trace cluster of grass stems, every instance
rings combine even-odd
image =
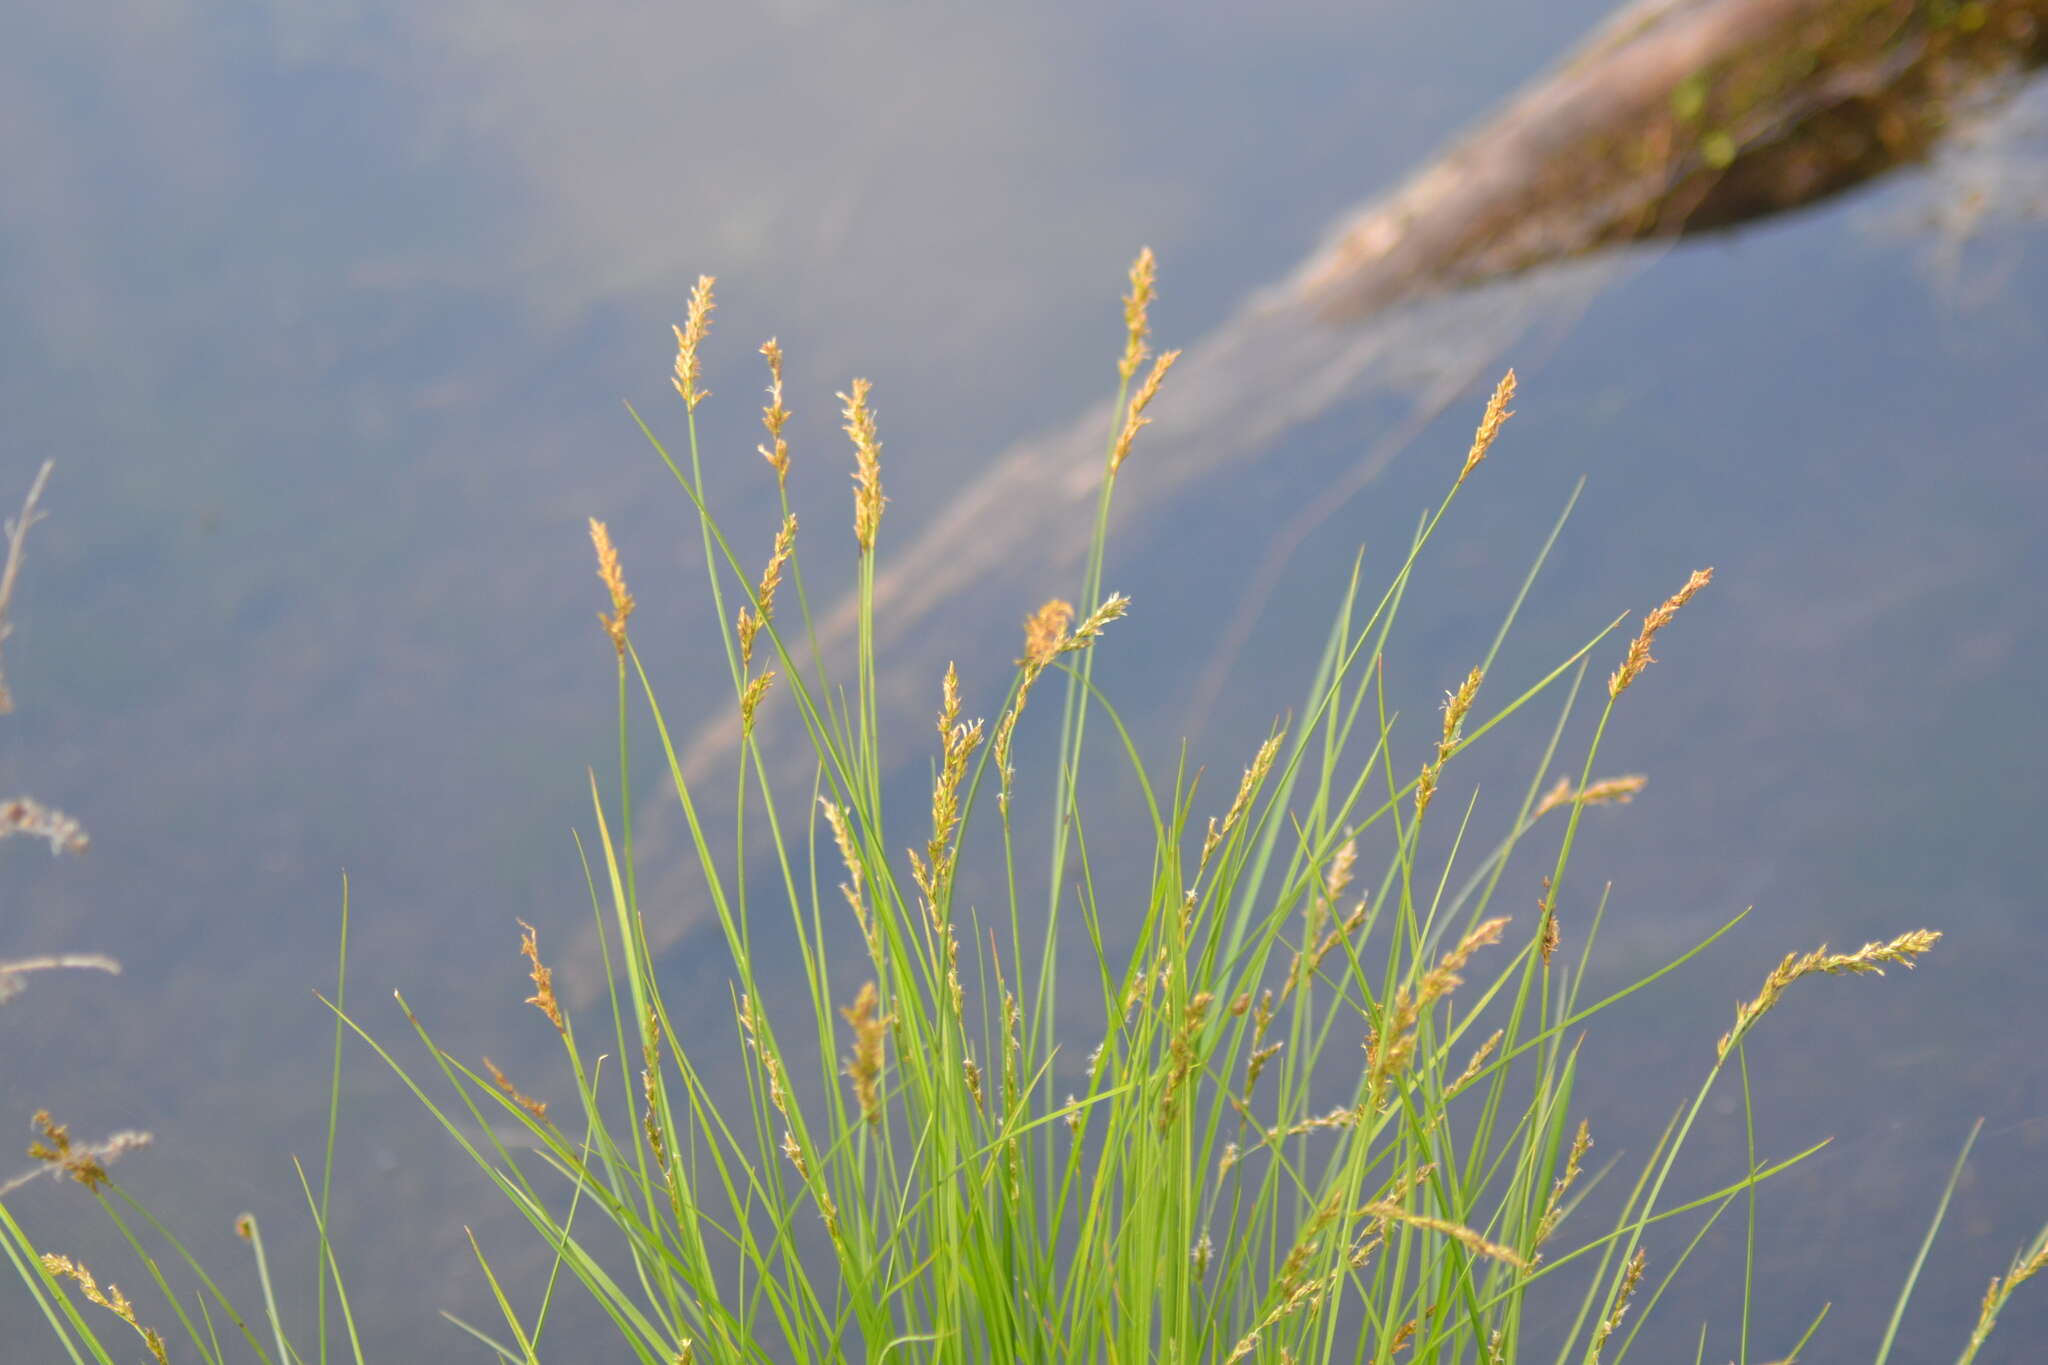
[[[1619,619],[1538,678],[1495,681],[1495,658],[1537,569],[1514,595],[1499,634],[1418,735],[1396,726],[1381,666],[1412,574],[1509,415],[1512,373],[1495,390],[1465,460],[1376,596],[1353,569],[1295,719],[1276,726],[1229,791],[1149,767],[1092,668],[1127,603],[1103,590],[1104,539],[1119,475],[1175,357],[1149,353],[1150,253],[1132,268],[1116,412],[1078,609],[1052,601],[1029,618],[1022,658],[989,722],[962,718],[963,680],[943,676],[927,821],[907,854],[886,814],[874,623],[882,462],[866,383],[841,396],[853,448],[859,642],[853,679],[834,685],[817,654],[788,494],[780,351],[770,341],[766,445],[784,513],[764,570],[730,542],[706,505],[695,417],[712,282],[701,280],[678,338],[676,378],[690,426],[681,460],[641,425],[694,507],[740,730],[732,823],[713,829],[682,769],[658,688],[628,633],[634,604],[608,531],[592,521],[618,676],[618,780],[609,801],[592,777],[594,839],[585,856],[610,1006],[572,1020],[528,928],[533,1003],[557,1030],[576,1099],[566,1122],[487,1061],[479,1072],[447,1053],[401,998],[426,1062],[406,1062],[347,1013],[345,893],[327,1154],[318,1182],[299,1172],[318,1238],[317,1318],[310,1345],[288,1339],[255,1220],[242,1217],[265,1302],[241,1313],[185,1246],[109,1176],[102,1155],[44,1116],[37,1156],[96,1195],[163,1299],[148,1312],[80,1265],[40,1248],[0,1203],[0,1243],[71,1361],[112,1361],[109,1313],[167,1360],[159,1319],[206,1362],[364,1359],[329,1220],[341,1057],[351,1035],[385,1061],[552,1252],[538,1284],[508,1284],[475,1248],[502,1322],[461,1325],[510,1363],[596,1355],[549,1326],[573,1280],[637,1361],[1421,1362],[1620,1361],[1717,1219],[1737,1209],[1754,1271],[1757,1185],[1813,1154],[1750,1158],[1740,1180],[1702,1191],[1673,1175],[1709,1094],[1734,1084],[1751,1116],[1744,1044],[1785,990],[1803,977],[1907,965],[1939,936],[1919,929],[1852,951],[1789,955],[1702,1058],[1703,1076],[1633,1175],[1588,1168],[1589,1124],[1573,1107],[1583,1024],[1698,955],[1740,916],[1661,969],[1599,1000],[1582,994],[1600,913],[1560,911],[1585,809],[1630,797],[1642,780],[1595,775],[1606,721],[1651,661],[1651,641],[1710,576],[1700,573],[1624,639]],[[646,936],[635,872],[629,725],[645,705],[731,958],[732,1050],[685,1047]],[[1555,720],[1511,824],[1487,841],[1440,791],[1447,769],[1490,730],[1531,707]],[[1091,849],[1081,811],[1084,743],[1129,766],[1152,836],[1143,907],[1097,900],[1097,859],[1134,854]],[[799,801],[779,795],[755,727],[773,706],[807,730],[817,765]],[[1036,876],[1012,824],[1015,766],[1037,765],[1055,796]],[[2048,1263],[2047,1233],[1993,1281],[1958,1360],[1971,1361],[2016,1286]],[[1797,1358],[1826,1311],[1796,1341],[1751,1341],[1752,1273],[1736,1316],[1711,1349],[1744,1362]],[[1548,871],[1535,914],[1494,913],[1509,858],[1533,840]],[[1599,720],[1573,777],[1547,784],[1591,669]],[[1582,1231],[1573,1215],[1602,1173],[1617,1185],[1610,1220]],[[1026,704],[1059,708],[1057,748],[1016,729]],[[756,972],[794,959],[802,968],[802,1005]],[[1884,1362],[1927,1249],[1921,1247],[1876,1360]],[[976,828],[992,863],[964,877],[960,858]],[[1691,1227],[1651,1261],[1645,1237]]]

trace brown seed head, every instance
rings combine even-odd
[[[487,1055],[483,1062],[494,1084],[508,1097],[539,1121],[546,1121],[547,1102],[532,1099],[520,1092],[515,1085]]]
[[[552,986],[552,969],[542,963],[537,947],[537,933],[533,927],[521,919],[520,923],[523,933],[520,951],[530,962],[530,977],[535,987],[535,994],[526,998],[523,1003],[533,1004],[546,1015],[559,1032],[566,1033],[566,1025]]]

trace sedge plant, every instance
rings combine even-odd
[[[1599,1225],[1583,1228],[1593,1126],[1574,1101],[1586,1022],[1692,960],[1740,921],[1739,914],[1675,960],[1596,1000],[1583,990],[1605,897],[1565,896],[1586,811],[1631,800],[1644,780],[1599,769],[1607,721],[1653,664],[1652,646],[1712,576],[1699,571],[1628,633],[1619,618],[1537,676],[1512,677],[1501,648],[1564,518],[1509,601],[1499,632],[1418,730],[1385,692],[1386,664],[1405,596],[1447,512],[1481,468],[1511,415],[1512,371],[1493,390],[1462,461],[1377,591],[1353,568],[1295,714],[1276,723],[1228,790],[1212,791],[1184,763],[1155,767],[1092,666],[1133,604],[1104,585],[1110,507],[1177,353],[1149,349],[1155,263],[1146,251],[1131,269],[1117,396],[1079,604],[1049,600],[1028,615],[1018,665],[1004,681],[936,677],[936,736],[914,822],[883,808],[903,764],[883,732],[875,582],[886,502],[877,415],[865,380],[840,395],[853,457],[854,661],[840,681],[820,655],[792,505],[780,347],[769,341],[765,456],[781,502],[766,560],[749,561],[708,506],[696,419],[714,283],[701,279],[675,336],[687,446],[677,454],[639,423],[694,513],[733,703],[732,820],[721,823],[680,755],[662,684],[634,644],[624,558],[603,521],[590,522],[616,675],[617,785],[592,778],[586,866],[606,988],[593,1015],[573,1018],[532,926],[521,926],[532,1003],[560,1038],[562,1074],[548,1087],[455,1058],[407,1002],[398,1002],[422,1056],[377,1038],[336,993],[336,1073],[344,1029],[390,1066],[549,1250],[549,1272],[534,1283],[503,1275],[471,1239],[500,1320],[462,1326],[505,1362],[603,1357],[644,1362],[1430,1362],[1619,1361],[1718,1218],[1743,1208],[1753,1268],[1757,1187],[1819,1149],[1750,1156],[1736,1179],[1703,1185],[1680,1173],[1680,1156],[1711,1093],[1733,1084],[1750,1114],[1745,1040],[1802,979],[1910,966],[1940,935],[1913,928],[1855,950],[1791,953],[1702,1055],[1702,1077],[1630,1181],[1616,1176]],[[249,1318],[102,1169],[86,1181],[121,1225],[200,1359],[324,1360],[362,1357],[327,1224],[329,1181],[304,1182],[324,1272],[312,1346],[295,1346],[279,1317],[252,1223],[266,1309]],[[665,986],[639,894],[631,757],[640,725],[652,728],[730,974],[729,1027],[719,1039]],[[1484,835],[1445,793],[1444,776],[1484,735],[1523,713],[1549,718],[1548,740],[1505,828]],[[134,1325],[136,1311],[29,1236],[0,1205],[0,1238],[74,1361],[111,1358],[68,1288]],[[1119,765],[1150,845],[1088,839],[1103,764]],[[1811,1337],[1752,1342],[1750,1275],[1717,1350],[1750,1361],[1795,1359]],[[2048,1263],[2038,1238],[1992,1286],[1960,1358],[1970,1361],[2014,1289]],[[813,762],[796,796],[762,741],[769,720],[805,733]],[[563,1294],[593,1302],[618,1344],[560,1339]],[[1502,887],[1530,855],[1547,867],[1534,914],[1504,913]],[[167,1245],[202,1285],[188,1311],[150,1247]],[[1026,816],[1018,772],[1038,772],[1054,803],[1042,826]],[[1573,716],[1592,709],[1591,738],[1554,783]],[[1058,708],[1057,741],[1019,724],[1028,709]],[[526,1091],[567,1086],[573,1102],[552,1107]]]

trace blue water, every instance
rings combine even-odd
[[[884,534],[906,540],[995,454],[1100,399],[1118,341],[1120,272],[1140,242],[1162,256],[1161,343],[1196,341],[1306,251],[1340,210],[1386,185],[1577,38],[1605,6],[1473,4],[1454,27],[1410,6],[1303,3],[1201,15],[1070,4],[940,17],[791,3],[717,16],[582,7],[106,7],[24,15],[1,56],[0,494],[58,458],[4,658],[22,709],[0,728],[0,782],[81,815],[95,839],[82,862],[10,845],[0,951],[111,950],[127,975],[40,980],[6,1011],[0,1124],[47,1105],[82,1133],[145,1126],[159,1141],[120,1173],[217,1263],[239,1261],[229,1218],[254,1208],[297,1271],[304,1212],[286,1154],[318,1155],[327,1029],[311,991],[330,978],[343,872],[354,887],[356,1002],[395,1037],[394,987],[431,1014],[450,1052],[540,1065],[552,1040],[526,1007],[515,918],[566,948],[586,911],[570,828],[589,828],[583,766],[608,762],[612,665],[582,523],[609,518],[644,606],[635,633],[685,708],[708,646],[687,507],[618,406],[626,398],[675,436],[668,329],[698,271],[722,277],[702,422],[732,526],[772,533],[772,488],[753,451],[762,337],[789,350],[796,496],[807,529],[843,526],[846,468],[831,393],[857,372],[875,380],[892,498]],[[1837,1304],[1815,1359],[1866,1357],[1951,1157],[1977,1114],[1988,1123],[1895,1360],[1951,1356],[1987,1279],[2048,1215],[2039,946],[2043,640],[2041,236],[2023,210],[1957,223],[1974,162],[1958,161],[1791,220],[1626,265],[1499,358],[1523,373],[1518,415],[1437,548],[1395,663],[1420,707],[1467,668],[1576,479],[1589,486],[1504,663],[1527,672],[1711,562],[1720,576],[1675,628],[1607,737],[1608,767],[1653,775],[1644,799],[1591,825],[1578,890],[1615,881],[1599,980],[1616,984],[1748,904],[1757,912],[1718,952],[1588,1042],[1589,1105],[1602,1155],[1638,1153],[1704,1068],[1733,1007],[1784,951],[1938,926],[1950,937],[1917,973],[1810,984],[1773,1016],[1753,1055],[1768,1151],[1839,1139],[1771,1208],[1768,1323]],[[1147,719],[1159,746],[1192,723],[1214,771],[1231,772],[1303,684],[1274,661],[1304,658],[1358,543],[1384,564],[1460,454],[1481,394],[1430,428],[1306,539],[1227,673],[1224,703],[1190,712],[1210,642],[1303,497],[1330,484],[1404,410],[1397,396],[1356,395],[1235,470],[1148,496],[1141,445],[1110,580],[1138,604],[1102,659],[1109,687],[1165,700]],[[469,1349],[435,1312],[490,1316],[461,1225],[513,1248],[522,1237],[384,1073],[349,1068],[339,1235],[377,1359]],[[946,607],[965,677],[994,685],[1029,601],[997,582]],[[14,1201],[47,1241],[138,1287],[78,1192],[42,1188]],[[1676,1343],[1729,1306],[1714,1278],[1659,1310]],[[2048,1314],[2023,1292],[1988,1359],[2027,1359]],[[1699,1186],[1733,1178],[1740,1125],[1703,1134]],[[716,1001],[724,981],[684,936],[673,969]]]

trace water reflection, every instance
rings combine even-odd
[[[1393,180],[1602,13],[1584,4],[1480,7],[1455,41],[1409,7],[1270,6],[1155,25],[1087,6],[948,23],[817,5],[727,16],[419,7],[252,11],[241,27],[188,8],[34,13],[5,56],[6,121],[7,471],[62,458],[8,661],[24,712],[4,733],[4,782],[87,817],[96,847],[78,866],[10,854],[9,951],[115,950],[129,975],[42,983],[10,1011],[9,1111],[46,1103],[83,1131],[156,1130],[124,1175],[224,1264],[238,1256],[226,1219],[253,1206],[280,1240],[302,1215],[282,1151],[317,1152],[326,1022],[307,992],[327,977],[342,868],[353,874],[363,1010],[396,1033],[390,986],[432,1010],[451,1050],[517,1067],[549,1044],[523,1008],[514,916],[566,941],[584,910],[568,826],[586,823],[580,770],[606,755],[610,673],[581,519],[608,516],[636,572],[647,653],[682,707],[711,659],[689,574],[693,528],[614,405],[622,389],[670,434],[664,330],[699,269],[726,280],[704,416],[735,532],[772,536],[771,492],[751,452],[758,338],[779,331],[792,359],[800,513],[822,538],[846,516],[831,390],[870,373],[889,445],[895,562],[986,458],[1103,387],[1117,332],[1111,291],[1131,245],[1153,241],[1166,264],[1161,340],[1204,336],[1364,189]],[[1789,1318],[1834,1297],[1841,1354],[1867,1343],[1969,1114],[1992,1119],[1901,1355],[1940,1358],[1990,1275],[2042,1214],[2037,939],[2041,622],[2038,535],[2042,272],[2024,221],[1989,218],[1962,254],[2010,272],[2002,292],[1971,308],[1909,269],[1945,236],[1886,240],[1862,229],[1943,194],[1921,179],[1725,242],[1446,301],[1392,341],[1275,330],[1213,363],[1318,402],[1287,414],[1229,407],[1182,378],[1183,434],[1278,442],[1254,467],[1204,482],[1205,449],[1155,427],[1135,459],[1112,582],[1139,603],[1101,675],[1113,692],[1159,697],[1148,738],[1170,741],[1200,700],[1199,660],[1309,491],[1323,496],[1405,422],[1413,438],[1370,489],[1307,530],[1204,715],[1202,758],[1228,770],[1302,685],[1266,660],[1298,658],[1355,546],[1397,544],[1468,434],[1448,361],[1480,352],[1523,370],[1522,412],[1457,523],[1398,665],[1417,698],[1462,672],[1574,478],[1590,487],[1507,665],[1527,667],[1712,561],[1722,574],[1608,749],[1654,784],[1581,858],[1618,885],[1604,968],[1616,979],[1729,910],[1760,906],[1735,946],[1601,1040],[1603,1151],[1638,1150],[1730,1011],[1781,951],[1938,923],[1949,951],[1910,979],[1788,1003],[1761,1086],[1776,1148],[1838,1132],[1842,1148],[1782,1210],[1767,1275]],[[349,1072],[340,1189],[362,1191],[338,1231],[388,1358],[464,1347],[431,1311],[487,1312],[459,1224],[524,1245],[387,1077]],[[946,654],[994,688],[1023,612],[1064,582],[1056,539],[1000,588],[937,603],[901,656],[911,679],[935,679]],[[722,1030],[723,979],[683,935],[672,968]],[[903,733],[923,736],[930,684],[911,683]],[[121,1253],[88,1225],[69,1246],[112,1266]],[[47,1229],[71,1206],[53,1188],[24,1208]],[[2022,1297],[2006,1329],[2025,1342],[2044,1322]],[[1669,1304],[1674,1331],[1727,1302]]]

